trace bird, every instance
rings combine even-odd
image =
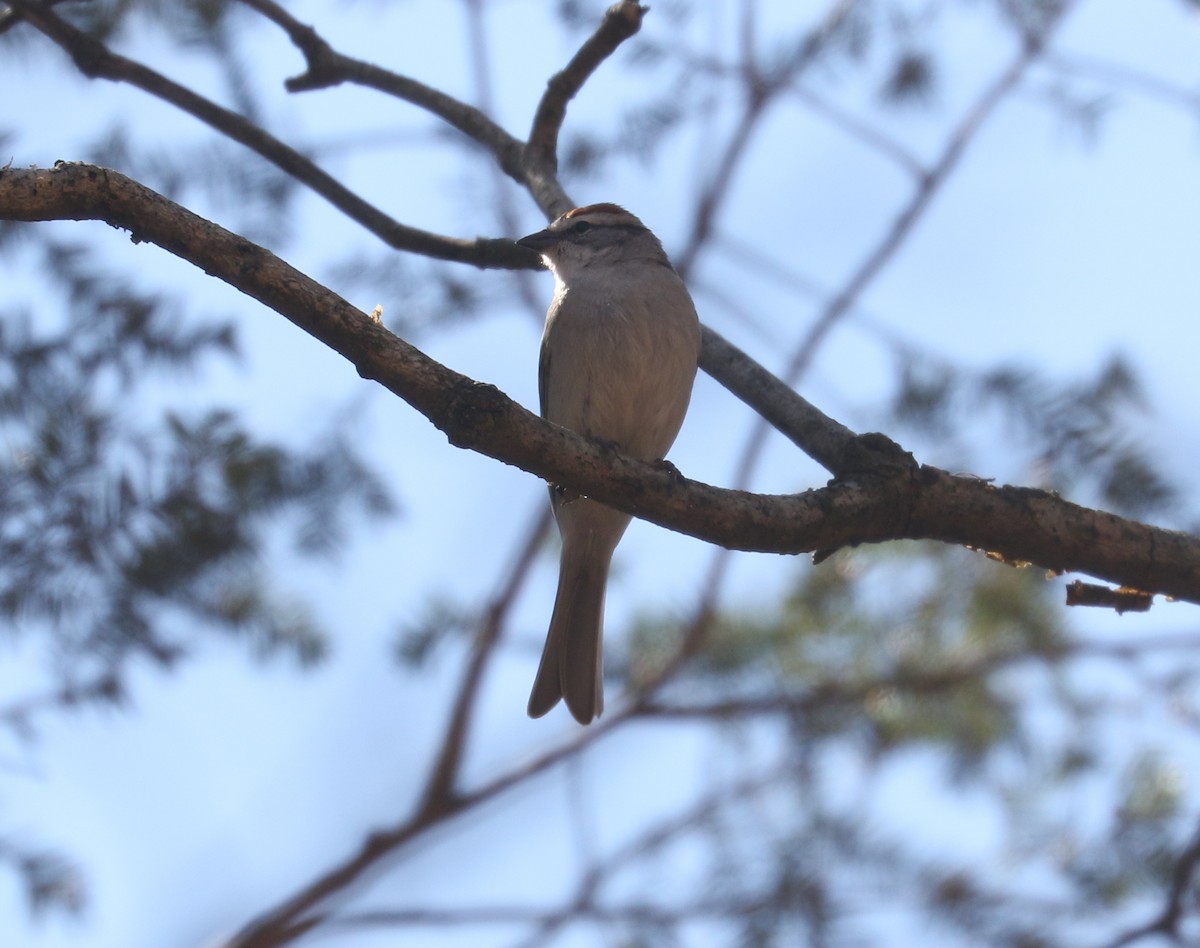
[[[556,280],[539,351],[539,409],[544,419],[610,446],[626,456],[647,461],[662,460],[678,434],[688,408],[698,364],[701,339],[700,324],[692,298],[656,236],[634,215],[615,203],[596,203],[570,210],[541,230],[515,242],[538,253]],[[528,704],[529,717],[544,716],[562,699],[577,722],[586,725],[603,712],[602,626],[607,582],[612,556],[632,517],[551,483],[551,505],[562,540],[557,591],[546,640]]]

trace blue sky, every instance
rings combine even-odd
[[[138,673],[128,711],[44,717],[30,747],[0,733],[2,827],[68,851],[87,872],[92,904],[83,919],[30,923],[11,876],[0,875],[0,944],[126,948],[206,944],[296,888],[376,825],[397,820],[414,798],[457,677],[461,652],[448,648],[421,678],[398,675],[388,660],[393,629],[432,593],[461,603],[482,604],[495,588],[545,490],[533,477],[455,448],[411,409],[362,382],[350,367],[276,316],[214,281],[99,224],[55,224],[66,236],[93,242],[103,259],[150,282],[185,288],[199,304],[237,319],[246,359],[210,373],[199,390],[245,411],[261,431],[285,439],[310,424],[332,424],[353,403],[357,430],[405,507],[402,519],[364,531],[349,560],[289,567],[288,580],[311,596],[334,637],[335,656],[313,674],[249,663],[239,646],[212,644],[175,674]],[[874,326],[971,366],[1019,360],[1065,376],[1085,374],[1116,351],[1141,368],[1154,409],[1142,432],[1169,469],[1186,482],[1200,465],[1200,417],[1196,414],[1200,116],[1154,96],[1119,93],[1094,144],[1067,128],[1037,98],[1053,79],[1039,72],[993,116],[916,232],[822,351],[802,393],[853,428],[871,422],[891,365]],[[569,893],[575,794],[595,813],[593,846],[612,846],[632,823],[693,795],[713,750],[700,736],[646,727],[598,747],[582,761],[452,827],[373,886],[368,898],[524,904]],[[825,286],[838,287],[908,196],[910,184],[899,169],[794,103],[771,115],[733,186],[723,230]],[[2,121],[21,130],[8,145],[15,167],[71,159],[115,114],[135,115],[140,136],[183,146],[208,140],[206,129],[131,90],[63,78],[63,57],[42,43]],[[472,92],[459,3],[294,5],[338,47],[468,98]],[[484,184],[430,143],[337,154],[324,166],[406,223],[455,234],[496,234]],[[493,773],[574,733],[564,714],[531,723],[523,711],[553,592],[554,567],[547,557],[517,607],[514,639],[486,684],[468,779]],[[1069,20],[1056,49],[1115,62],[1195,89],[1200,81],[1200,21],[1179,2],[1090,0]],[[996,28],[965,5],[945,18],[946,75],[934,109],[881,116],[867,91],[841,90],[842,101],[926,158],[1011,49],[995,42]],[[675,247],[684,234],[687,198],[712,159],[694,130],[672,138],[653,163],[623,162],[602,178],[568,185],[580,203],[618,199]],[[773,370],[808,329],[813,303],[726,259],[710,260],[701,279],[744,301],[745,319],[697,288],[701,316]],[[636,523],[618,553],[606,624],[612,635],[647,603],[685,613],[710,552],[699,542]],[[533,0],[490,4],[498,119],[521,134],[546,79],[578,45],[543,21]],[[416,340],[435,358],[534,406],[539,322],[516,308]],[[341,89],[270,101],[274,126],[302,145],[378,131],[421,133],[429,124],[409,107],[361,90]],[[705,377],[672,458],[689,477],[728,484],[749,411]],[[322,277],[343,249],[366,243],[352,226],[310,201],[299,215],[308,234],[283,251],[292,264]],[[589,84],[569,113],[568,125],[610,127],[639,82],[621,69],[623,52]],[[753,605],[789,582],[796,560],[739,556],[724,602]],[[825,481],[776,439],[754,487],[787,492]],[[1193,607],[1162,605],[1148,617],[1087,618],[1124,634],[1194,628]],[[264,86],[300,71],[284,37],[262,30],[253,67]],[[197,62],[128,36],[118,45],[184,82],[212,80]],[[37,676],[32,647],[14,647],[0,664],[0,694],[20,696]],[[409,936],[413,945],[511,945],[514,931],[446,930]],[[893,816],[937,781],[936,769],[919,762],[892,777]],[[983,475],[1025,483],[1034,473],[999,442]],[[763,37],[819,6],[776,0],[763,4]],[[926,816],[932,826],[987,824],[970,798]],[[696,42],[728,32],[730,3],[715,4],[689,27]],[[397,944],[387,931],[331,937],[326,944]],[[509,274],[470,273],[482,296],[500,295]],[[525,232],[541,225],[532,202],[519,199]],[[403,301],[356,298],[360,307],[402,311]],[[195,390],[163,385],[162,398],[186,404]],[[652,11],[646,36],[666,40],[667,22]],[[9,282],[9,292],[39,293],[34,275]],[[601,944],[582,929],[561,944]],[[853,762],[830,763],[852,785]],[[921,459],[950,464],[930,444]],[[813,87],[834,89],[834,77],[816,77]]]

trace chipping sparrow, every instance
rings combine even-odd
[[[540,355],[539,388],[542,417],[580,434],[612,444],[622,453],[641,460],[660,460],[676,438],[688,406],[699,357],[700,327],[692,300],[657,239],[636,217],[615,204],[603,203],[571,210],[542,230],[516,242],[539,252],[555,278],[555,292],[547,314]],[[551,501],[562,539],[559,583],[547,639],[527,709],[531,717],[543,716],[563,697],[572,716],[585,725],[603,710],[602,627],[606,583],[612,556],[631,516],[551,485]]]

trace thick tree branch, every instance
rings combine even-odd
[[[705,538],[743,548],[804,552],[793,529],[812,530],[815,546],[833,546],[852,541],[844,531],[820,526],[828,519],[823,501],[814,496],[764,498],[695,484],[680,490],[678,476],[668,469],[623,458],[562,428],[547,424],[495,390],[456,373],[423,355],[337,296],[261,248],[197,216],[119,173],[85,164],[63,164],[53,169],[11,170],[0,176],[0,217],[17,220],[96,219],[130,230],[135,241],[150,241],[191,262],[284,315],[307,332],[346,356],[364,377],[375,379],[421,411],[455,443],[531,470],[550,481],[581,487],[598,497],[647,513],[647,487],[662,497],[673,495],[672,512],[658,518],[679,530],[692,521],[708,523]],[[831,500],[835,507],[854,502],[860,490],[851,486]],[[609,487],[596,491],[591,478],[599,471]],[[861,470],[861,460],[850,458],[853,469]]]
[[[97,219],[130,230],[134,241],[151,241],[263,303],[347,358],[364,378],[376,380],[422,413],[455,444],[503,461],[661,525],[730,548],[789,554],[902,538],[933,539],[980,548],[1057,571],[1081,571],[1118,584],[1200,603],[1200,539],[1077,506],[1043,491],[990,484],[920,465],[881,435],[853,438],[837,460],[838,479],[825,488],[794,495],[756,495],[683,480],[671,469],[626,458],[538,418],[493,388],[458,374],[424,355],[333,293],[262,248],[203,219],[120,174],[87,164],[64,164],[52,169],[9,170],[0,175],[0,220]]]

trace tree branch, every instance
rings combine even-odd
[[[536,929],[526,938],[517,944],[517,948],[527,948],[548,944],[561,929],[580,917],[588,917],[603,904],[605,886],[623,867],[631,864],[637,859],[665,846],[671,840],[699,827],[708,826],[713,818],[726,806],[760,793],[781,778],[781,768],[774,768],[764,773],[756,773],[731,783],[718,786],[677,814],[606,854],[605,858],[581,877],[573,895],[566,899],[562,908],[544,915]]]
[[[559,133],[565,117],[567,104],[580,90],[590,76],[621,44],[639,31],[644,15],[649,9],[632,0],[620,0],[607,10],[603,20],[593,35],[583,44],[563,70],[552,76],[536,110],[526,149],[530,163],[545,169],[551,176],[557,173],[557,146]],[[549,216],[556,216],[569,208],[564,207]]]
[[[490,386],[475,382],[430,359],[324,287],[260,247],[205,220],[118,173],[86,164],[63,164],[53,169],[9,170],[0,174],[0,220],[97,219],[130,230],[134,241],[151,241],[270,307],[350,361],[362,377],[375,380],[421,412],[454,443],[505,462],[652,522],[730,548],[792,554],[902,538],[938,540],[996,552],[1011,562],[1029,562],[1056,571],[1080,571],[1117,584],[1200,603],[1200,539],[1083,508],[1044,491],[992,484],[920,465],[882,435],[859,436],[850,441],[834,465],[839,477],[824,488],[791,495],[759,495],[682,480],[673,469],[630,459],[537,417]]]
[[[1148,937],[1161,935],[1178,944],[1182,943],[1180,927],[1185,911],[1185,903],[1193,889],[1194,876],[1200,863],[1200,831],[1197,831],[1177,858],[1172,870],[1170,885],[1165,905],[1157,917],[1144,924],[1122,934],[1109,944],[1108,948],[1124,948]]]
[[[285,87],[291,92],[309,91],[338,85],[347,82],[375,89],[422,108],[486,148],[505,172],[523,185],[526,179],[522,162],[523,144],[475,107],[411,78],[337,52],[310,26],[302,24],[273,0],[239,0],[280,26],[305,57],[307,68],[304,74],[286,80]]]
[[[507,772],[474,790],[445,798],[440,808],[421,807],[414,816],[371,835],[354,854],[315,879],[284,902],[259,916],[224,944],[224,948],[274,948],[288,943],[329,920],[331,912],[329,902],[335,896],[346,891],[387,856],[432,829],[499,796],[508,790],[568,760],[609,734],[633,720],[632,709],[626,708],[581,732],[573,739]]]
[[[820,344],[853,307],[869,286],[895,257],[958,165],[968,146],[984,123],[1020,81],[1042,52],[1047,37],[1025,43],[1013,60],[981,94],[950,135],[937,161],[920,177],[912,197],[893,219],[887,231],[850,276],[843,287],[827,304],[786,367],[782,381],[793,385],[811,363]],[[738,485],[748,485],[751,474],[763,452],[769,431],[766,425],[760,421],[753,431],[739,470]]]
[[[1104,83],[1113,88],[1126,89],[1192,110],[1200,109],[1200,91],[1172,83],[1153,74],[1124,64],[1086,55],[1057,52],[1046,57],[1045,64],[1051,69],[1070,76],[1077,75]]]
[[[486,268],[524,269],[531,266],[535,256],[505,240],[463,239],[444,236],[401,224],[339,182],[306,157],[246,119],[137,62],[117,54],[53,13],[46,5],[28,0],[9,0],[12,8],[59,46],[70,56],[83,75],[131,84],[197,118],[225,136],[240,143],[302,183],[392,247],[440,259],[471,264]]]
[[[946,692],[1016,666],[1030,663],[1061,664],[1072,658],[1108,659],[1116,662],[1131,663],[1142,657],[1174,652],[1195,652],[1200,646],[1200,640],[1191,635],[1163,635],[1136,640],[1111,642],[1071,640],[986,651],[969,658],[918,667],[899,667],[884,673],[824,680],[812,687],[793,691],[691,702],[665,699],[651,695],[637,704],[637,714],[649,718],[689,720],[728,720],[809,714],[843,706],[859,706],[873,694],[892,689],[914,695],[932,695]]]
[[[23,21],[24,17],[20,11],[11,7],[0,9],[0,34],[7,32],[19,23]],[[48,6],[53,6],[65,2],[69,0],[42,0]]]
[[[552,520],[550,505],[543,503],[531,523],[529,532],[521,546],[513,564],[505,573],[507,579],[502,589],[484,612],[456,697],[439,754],[432,767],[428,778],[421,808],[433,812],[444,809],[447,802],[456,793],[456,785],[476,698],[484,672],[498,642],[508,613],[535,560],[537,553],[549,534]]]
[[[713,230],[713,224],[735,180],[735,169],[742,159],[753,135],[772,104],[786,88],[813,63],[824,48],[826,42],[841,26],[860,0],[837,0],[818,26],[774,75],[762,76],[752,60],[749,40],[743,40],[743,60],[741,64],[746,100],[737,127],[729,137],[725,147],[697,200],[688,238],[675,260],[676,267],[686,280]],[[744,31],[747,36],[750,28],[744,26]]]
[[[121,174],[89,164],[62,164],[54,169],[8,170],[0,175],[0,218],[17,221],[100,220],[130,230],[134,241],[151,241],[262,302],[349,360],[362,377],[375,380],[431,420],[454,444],[511,464],[654,523],[726,547],[775,553],[800,553],[903,538],[941,540],[999,553],[1010,562],[1034,563],[1056,571],[1077,570],[1129,587],[1200,603],[1200,539],[1071,504],[1053,494],[1020,487],[999,487],[921,465],[882,435],[853,438],[834,465],[839,477],[822,489],[781,496],[727,490],[684,480],[665,466],[632,460],[537,417],[489,385],[480,384],[439,364],[268,251],[200,217]]]

